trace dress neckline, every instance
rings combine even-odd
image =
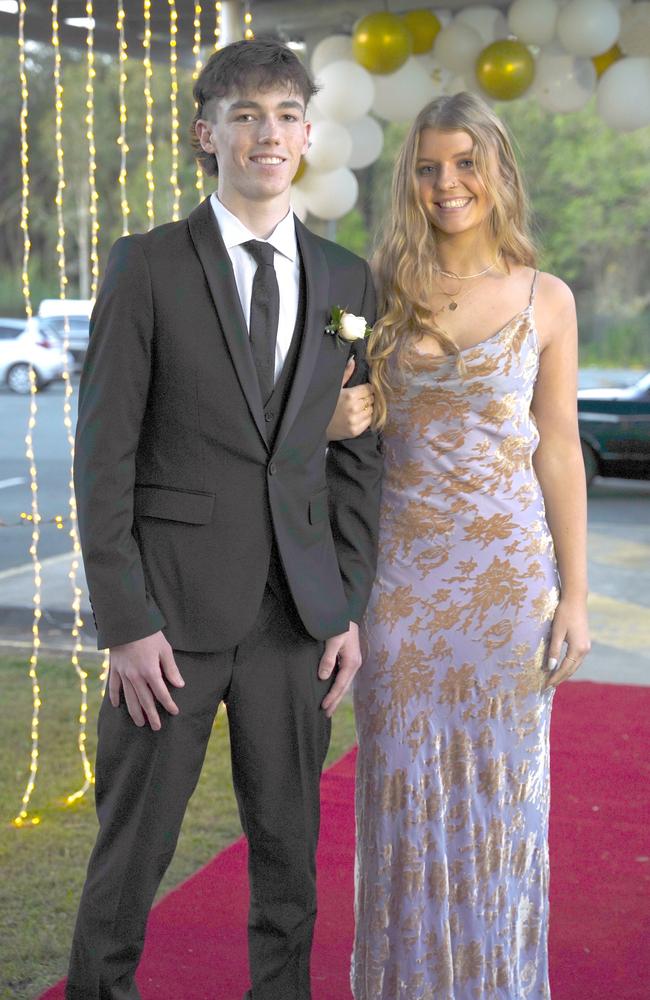
[[[520,317],[531,310],[534,302],[530,302],[510,318],[504,325],[491,335],[473,344],[463,348],[458,348],[458,354],[464,354],[476,349],[489,343],[498,337]],[[420,358],[427,359],[442,360],[455,357],[455,355],[442,353],[438,354],[418,351],[415,347],[411,347],[410,353],[414,354]]]

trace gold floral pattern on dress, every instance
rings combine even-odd
[[[552,690],[545,688],[547,647],[559,595],[553,545],[532,460],[539,434],[530,410],[539,359],[532,304],[491,337],[463,354],[464,373],[453,358],[410,354],[410,366],[397,394],[391,400],[384,436],[385,456],[377,578],[362,630],[364,664],[355,679],[355,703],[358,732],[356,930],[351,982],[355,1000],[550,1000],[547,957],[548,911],[548,743]]]

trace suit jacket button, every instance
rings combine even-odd
[[[273,475],[277,472],[277,467],[275,463],[271,462],[268,467],[268,471],[269,475]]]
[[[273,418],[275,413],[271,412],[267,412],[264,414],[264,418],[266,422],[270,422]]]

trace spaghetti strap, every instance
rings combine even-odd
[[[531,286],[530,294],[529,307],[532,307],[534,303],[539,272],[538,270],[535,270]]]

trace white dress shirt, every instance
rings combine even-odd
[[[274,377],[277,382],[290,347],[296,323],[298,306],[300,281],[300,260],[297,244],[293,211],[289,210],[287,214],[277,225],[266,241],[275,248],[274,263],[279,289],[279,320],[276,345]],[[243,223],[222,204],[215,191],[211,196],[211,204],[217,220],[225,246],[232,263],[235,279],[244,316],[250,330],[250,316],[253,278],[257,268],[255,260],[242,245],[250,240],[260,240]]]

